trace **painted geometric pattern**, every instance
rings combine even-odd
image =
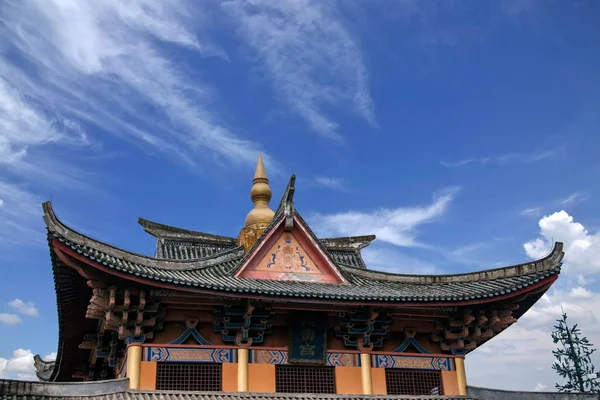
[[[264,364],[288,364],[288,356],[287,351],[277,350],[250,350],[249,360],[251,363]],[[359,355],[356,354],[328,352],[325,365],[332,366],[359,366]]]
[[[305,250],[292,233],[286,232],[281,236],[268,252],[266,256],[259,263],[254,270],[281,273],[307,274],[320,275],[324,274],[318,268],[313,261],[307,254]]]
[[[373,355],[372,358],[373,366],[376,368],[396,368],[417,369],[440,370],[453,370],[451,358],[429,357],[415,357],[407,356],[385,355]]]
[[[232,363],[236,362],[236,353],[234,349],[203,349],[191,348],[147,347],[144,356],[144,361],[169,362],[200,362],[223,363]]]

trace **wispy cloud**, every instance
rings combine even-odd
[[[579,192],[575,192],[566,198],[559,201],[560,205],[571,205],[587,200],[589,197],[589,195],[585,193]]]
[[[309,0],[252,1],[232,0],[223,3],[223,9],[233,18],[239,34],[255,51],[258,61],[264,66],[276,92],[294,112],[300,116],[318,134],[332,138],[339,138],[338,124],[325,109],[332,107],[349,107],[374,126],[375,120],[372,101],[368,87],[368,77],[358,45],[335,9],[335,3]]]
[[[506,264],[501,260],[490,260],[490,255],[495,254],[494,248],[500,243],[510,240],[509,238],[495,238],[490,240],[477,242],[457,248],[447,253],[447,258],[452,261],[464,264],[476,265],[481,269],[493,268],[497,266],[501,266]]]
[[[447,210],[449,205],[456,195],[460,188],[452,187],[443,190],[436,194],[431,204],[411,207],[400,207],[393,209],[379,209],[368,212],[364,211],[351,211],[332,214],[316,214],[311,217],[311,226],[322,237],[338,235],[357,235],[376,234],[379,240],[398,246],[409,247],[430,247],[417,240],[419,226],[432,222],[441,217]]]
[[[34,303],[32,302],[26,302],[20,299],[15,299],[9,302],[9,306],[15,310],[15,311],[24,315],[36,317],[39,316],[39,312]]]
[[[105,133],[110,133],[139,145],[172,156],[173,160],[194,164],[207,152],[233,163],[252,164],[259,146],[235,135],[222,122],[214,106],[216,94],[210,86],[199,81],[199,76],[188,71],[163,50],[167,42],[175,52],[184,50],[226,59],[226,54],[197,27],[210,26],[210,20],[195,3],[183,0],[166,3],[134,0],[125,3],[114,0],[98,2],[68,2],[57,0],[26,2],[8,0],[0,5],[0,32],[19,55],[19,63],[7,53],[0,68],[0,98],[8,104],[3,117],[8,116],[0,147],[2,154],[16,161],[24,156],[28,147],[52,142],[88,144],[84,126],[96,125]]]
[[[205,10],[194,1],[176,0],[166,3],[141,0],[126,1],[108,0],[99,2],[54,0],[28,2],[8,0],[0,3],[0,124],[0,245],[29,242],[39,237],[40,214],[38,194],[42,185],[63,185],[70,189],[99,190],[86,183],[97,181],[84,164],[73,161],[79,155],[101,153],[109,135],[130,143],[147,152],[165,157],[176,163],[197,167],[206,159],[232,165],[253,165],[260,146],[235,134],[221,118],[218,93],[187,64],[178,62],[178,52],[194,55],[200,64],[209,57],[218,62],[227,62],[227,54],[206,34],[212,23]]]
[[[480,157],[474,157],[451,161],[446,161],[442,160],[441,164],[446,167],[462,167],[470,164],[489,165],[506,165],[516,163],[532,163],[555,157],[563,150],[562,146],[544,150],[538,150],[528,153],[510,153],[499,155]]]
[[[323,177],[318,177],[315,179],[315,183],[320,186],[335,190],[344,190],[344,186],[342,178]]]
[[[528,216],[537,216],[541,215],[542,208],[540,207],[530,207],[532,208],[527,208],[522,210],[520,213],[521,215]]]
[[[1,199],[0,212],[0,248],[16,245],[31,244],[43,244],[44,238],[44,233],[42,227],[40,199],[32,193],[26,186],[10,184],[4,181],[0,177],[0,195]]]
[[[396,249],[372,245],[361,251],[365,262],[369,269],[373,270],[404,274],[436,274],[441,272],[434,264],[407,255],[402,253]]]

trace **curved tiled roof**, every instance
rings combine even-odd
[[[195,290],[237,293],[244,295],[253,294],[265,296],[312,298],[317,299],[335,299],[347,301],[408,302],[456,302],[481,299],[487,299],[512,293],[559,273],[563,256],[561,243],[556,243],[551,253],[543,259],[508,267],[466,274],[444,275],[406,275],[372,271],[356,266],[345,265],[338,259],[331,257],[349,284],[332,284],[252,279],[233,276],[245,257],[241,247],[235,247],[212,256],[188,261],[159,259],[129,252],[89,238],[65,226],[56,217],[49,203],[44,203],[45,219],[48,228],[50,240],[56,240],[78,255],[107,268],[136,277],[146,278],[148,282],[165,283],[180,286],[182,290]]]
[[[238,246],[235,238],[210,234],[202,232],[179,228],[139,218],[138,223],[143,226],[146,232],[157,238],[155,256],[160,259],[177,260],[193,260],[213,256]],[[366,268],[360,251],[375,239],[375,235],[318,239],[320,243],[324,246],[330,256],[334,261],[351,266]]]
[[[113,400],[341,400],[361,400],[365,399],[382,400],[407,400],[411,399],[434,400],[468,400],[468,397],[460,396],[427,395],[423,396],[393,395],[365,395],[294,393],[260,393],[220,392],[174,391],[167,391],[159,390],[149,391],[128,389],[128,379],[111,380],[99,382],[71,383],[46,383],[4,380],[0,379],[0,399],[23,400],[58,400],[62,399]]]

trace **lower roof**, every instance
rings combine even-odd
[[[0,380],[0,399],[23,400],[54,400],[82,398],[89,400],[221,400],[334,400],[338,399],[353,400],[365,399],[382,400],[426,399],[431,400],[468,400],[468,397],[460,396],[435,396],[380,395],[317,394],[275,393],[206,392],[180,391],[145,391],[128,389],[128,379],[124,379],[83,383],[46,383],[5,380]]]

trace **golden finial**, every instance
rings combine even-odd
[[[250,192],[250,196],[254,204],[254,208],[247,215],[244,228],[241,230],[237,240],[238,244],[243,245],[245,250],[248,251],[268,226],[274,216],[274,211],[269,208],[268,204],[272,196],[272,192],[269,184],[261,154],[259,155],[253,181],[253,185]]]
[[[254,208],[248,214],[245,221],[245,227],[247,227],[258,224],[269,224],[274,216],[274,211],[270,209],[268,204],[272,197],[272,193],[266,173],[261,154],[259,155],[253,181],[253,185],[250,192],[250,196],[254,204]]]

